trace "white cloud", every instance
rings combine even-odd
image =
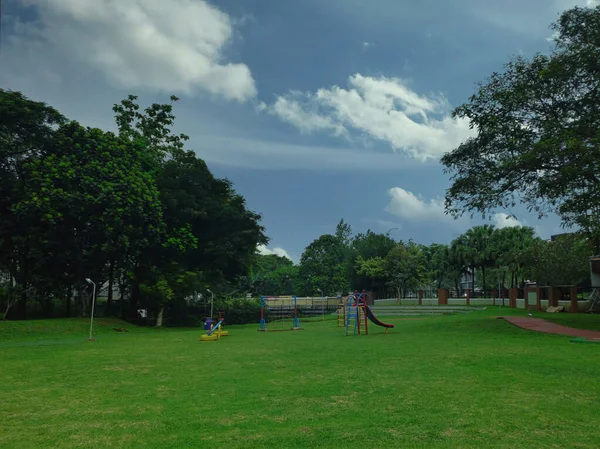
[[[523,226],[518,219],[513,216],[507,214],[502,212],[494,214],[493,219],[493,223],[495,227],[499,229],[509,227],[519,227]]]
[[[22,0],[23,4],[37,6],[38,21],[16,27],[17,34],[7,41],[24,55],[54,53],[67,62],[77,61],[97,70],[111,83],[122,88],[138,88],[161,92],[191,94],[201,90],[231,100],[244,101],[256,95],[256,87],[249,68],[244,64],[225,61],[223,52],[232,39],[234,28],[229,16],[203,0],[51,0]]]
[[[387,143],[395,150],[401,151],[418,160],[437,159],[446,152],[452,150],[474,133],[469,127],[468,120],[453,120],[449,114],[451,108],[443,95],[420,95],[409,88],[405,82],[397,78],[373,77],[357,74],[349,77],[347,89],[336,86],[327,89],[323,88],[314,93],[291,92],[278,98],[272,105],[261,105],[262,109],[305,132],[329,131],[336,135],[350,137],[350,131]]]
[[[287,252],[286,250],[280,247],[276,247],[271,249],[269,248],[265,245],[259,245],[257,249],[258,249],[259,254],[266,255],[276,255],[282,257],[288,258],[289,260],[293,260]]]
[[[443,199],[436,198],[427,200],[422,197],[400,187],[394,187],[387,192],[390,198],[386,211],[407,221],[414,222],[422,222],[426,220],[430,222],[451,224],[457,227],[465,227],[475,225],[469,217],[465,216],[455,219],[450,215],[444,213],[445,207]],[[493,224],[498,228],[522,226],[524,225],[512,216],[503,212],[497,212],[492,217]]]
[[[549,25],[557,20],[559,14],[576,6],[585,7],[583,6],[593,7],[600,4],[600,0],[506,0],[502,2],[486,2],[479,0],[465,0],[468,9],[478,20],[482,20],[498,28],[525,36],[538,37],[547,35]],[[551,41],[553,37],[546,37],[546,40]]]
[[[408,221],[435,220],[442,220],[440,219],[452,220],[452,218],[444,214],[444,204],[443,200],[437,199],[432,199],[428,201],[417,195],[400,187],[394,187],[387,192],[391,198],[386,210],[390,213]]]
[[[329,130],[333,131],[335,135],[343,135],[347,134],[346,130],[343,125],[336,123],[333,118],[325,116],[319,114],[316,108],[308,109],[292,98],[302,95],[298,92],[292,92],[289,97],[278,97],[273,105],[268,106],[264,103],[259,104],[259,110],[263,111],[267,110],[282,120],[295,126],[302,132],[322,131]]]
[[[443,226],[451,226],[457,231],[462,232],[468,228],[479,223],[466,215],[455,220],[452,216],[444,213],[444,201],[441,199],[433,199],[427,200],[422,197],[404,189],[399,187],[394,187],[387,192],[391,198],[386,209],[386,211],[408,222],[428,224],[435,224]],[[499,212],[492,215],[491,220],[495,227],[498,228],[530,226],[525,220],[520,221],[513,216],[503,212]],[[562,228],[555,226],[552,231],[548,228],[548,224],[554,222],[554,218],[549,222],[547,218],[543,222],[539,222],[532,225],[537,235],[542,236],[548,236],[553,233],[557,233]]]
[[[312,146],[246,138],[242,137],[221,137],[208,134],[209,130],[203,132],[199,130],[198,134],[190,133],[191,138],[196,142],[195,148],[200,156],[208,162],[229,166],[241,167],[249,169],[276,170],[315,170],[336,172],[350,170],[365,170],[397,172],[416,169],[419,164],[399,154],[349,148],[340,148],[321,146]]]

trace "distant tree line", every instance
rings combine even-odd
[[[266,295],[289,294],[312,296],[345,294],[358,288],[376,292],[379,296],[403,298],[421,289],[437,292],[438,288],[448,288],[459,295],[467,288],[482,295],[489,295],[500,285],[505,288],[522,286],[527,281],[536,282],[540,285],[577,285],[589,276],[589,258],[592,247],[587,239],[577,234],[567,234],[549,242],[535,235],[533,228],[523,226],[499,228],[489,225],[474,226],[448,244],[419,244],[410,239],[398,242],[386,234],[369,231],[353,235],[350,226],[341,219],[335,234],[322,235],[306,247],[299,264],[295,265],[288,259],[274,255],[258,256],[249,275],[241,278],[243,291]],[[469,279],[469,285],[460,282]]]

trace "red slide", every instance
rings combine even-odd
[[[370,321],[379,326],[381,326],[385,328],[394,328],[394,325],[381,322],[374,314],[369,306],[365,305],[367,313],[367,317],[368,317]]]

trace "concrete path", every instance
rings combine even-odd
[[[600,340],[600,331],[586,330],[577,329],[556,324],[539,318],[519,317],[501,317],[510,323],[521,328],[534,331],[546,333],[565,335],[573,337],[579,337],[591,340]]]

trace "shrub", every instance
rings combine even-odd
[[[214,306],[214,319],[218,318],[218,312],[223,312],[225,320],[225,324],[243,324],[258,323],[260,319],[260,305],[258,299],[215,299]]]

